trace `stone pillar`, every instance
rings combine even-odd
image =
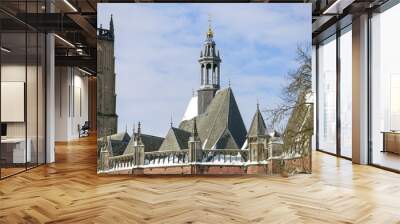
[[[193,123],[193,128],[192,135],[189,139],[188,146],[189,146],[188,153],[188,162],[201,162],[202,160],[202,151],[200,138],[198,136],[197,129],[196,118],[194,118]]]
[[[145,155],[144,150],[144,145],[142,144],[137,144],[139,145],[135,145],[134,148],[135,155],[134,164],[135,165],[137,166],[144,165],[144,159]]]
[[[101,164],[102,168],[101,166],[100,170],[105,171],[109,170],[110,166],[109,168],[109,155],[108,151],[106,151],[102,150],[101,153]]]
[[[266,160],[267,157],[266,156],[265,150],[264,143],[257,141],[253,143],[250,143],[249,151],[250,155],[249,158],[250,162],[258,162]]]
[[[201,76],[200,75],[201,78],[201,85],[204,85],[204,78],[203,69],[203,65],[199,66],[201,67],[201,74],[200,72]]]
[[[212,79],[212,84],[215,84],[215,74],[214,67],[214,63],[211,64],[211,69],[212,77],[211,75]]]
[[[142,143],[141,138],[141,124],[139,121],[138,126],[138,131],[136,139],[134,143],[134,165],[138,166],[143,165],[144,165],[144,160],[145,154],[143,141]]]
[[[205,64],[206,73],[205,80],[205,85],[208,85],[209,83],[209,71],[208,64]]]
[[[219,87],[220,83],[220,66],[218,63],[217,68],[217,84]]]
[[[103,145],[101,148],[100,155],[100,166],[101,166],[99,170],[104,171],[106,171],[110,169],[109,162],[110,153],[109,153],[112,149],[111,141],[110,138],[112,137],[108,137],[104,136]]]
[[[190,136],[189,145],[189,162],[201,162],[202,160],[202,153],[201,144],[199,140],[194,139],[191,137]]]

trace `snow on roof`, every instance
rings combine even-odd
[[[193,96],[190,100],[186,110],[182,119],[182,121],[187,120],[189,120],[197,116],[198,114],[198,100],[197,96]]]

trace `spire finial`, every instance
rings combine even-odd
[[[138,132],[137,136],[139,137],[137,137],[139,141],[141,138],[141,123],[139,120],[138,125]]]
[[[135,123],[133,123],[132,130],[132,136],[135,137]]]
[[[211,14],[208,14],[208,29],[207,36],[208,38],[212,38],[213,37],[213,33],[211,25]]]
[[[228,82],[229,89],[231,86],[231,81],[229,77]]]
[[[129,132],[127,131],[128,129],[127,123],[125,126],[125,133]]]
[[[113,14],[111,14],[110,23],[110,27],[109,28],[111,33],[114,34],[114,29],[113,18]]]
[[[259,110],[259,98],[257,96],[257,110]]]
[[[173,121],[172,114],[171,112],[170,122],[170,126],[172,129],[173,125]]]

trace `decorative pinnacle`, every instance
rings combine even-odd
[[[208,26],[209,24],[208,29],[207,36],[208,38],[212,38],[213,36],[213,32],[211,26],[211,16],[212,15],[208,14],[208,24],[209,22]]]
[[[259,99],[257,97],[257,110],[259,110]]]
[[[173,125],[173,120],[172,115],[171,113],[170,122],[170,126],[172,129]]]
[[[193,122],[193,133],[192,134],[194,138],[197,138],[198,136],[197,127],[196,120],[196,116],[193,120],[194,124]]]
[[[138,129],[137,140],[140,141],[141,139],[141,123],[139,120],[138,125]]]

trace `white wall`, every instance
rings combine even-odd
[[[55,122],[56,124],[55,141],[67,141],[79,138],[78,124],[82,126],[88,119],[88,78],[81,72],[78,69],[70,67],[56,67],[56,76],[55,107]]]

